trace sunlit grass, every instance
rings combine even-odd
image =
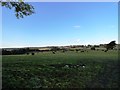
[[[84,53],[78,52],[69,51],[64,53],[60,52],[56,52],[56,54],[54,54],[51,52],[35,53],[35,55],[25,55],[27,54],[21,55],[9,55],[3,56],[3,61],[2,59],[3,65],[3,88],[12,87],[20,88],[21,87],[27,88],[52,87],[67,87],[71,88],[77,87],[81,88],[90,87],[105,87],[109,88],[114,87],[119,87],[118,84],[118,73],[119,75],[118,66],[118,52],[116,51],[110,51],[106,52],[102,51],[94,51],[82,52]],[[85,66],[84,68],[81,66],[78,66],[84,64]]]

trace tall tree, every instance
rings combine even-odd
[[[4,2],[0,1],[1,5],[9,9],[14,9],[16,17],[19,19],[19,18],[23,18],[24,16],[28,16],[33,14],[34,12],[34,7],[31,5],[27,3],[23,2],[21,1],[23,0],[18,1],[20,2]]]
[[[111,41],[110,43],[106,45],[106,48],[107,50],[112,49],[115,47],[116,43],[115,42],[117,41]]]

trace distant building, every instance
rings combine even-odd
[[[50,48],[40,48],[37,50],[42,51],[50,51],[52,49]]]

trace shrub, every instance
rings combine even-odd
[[[36,53],[31,53],[33,55]]]
[[[95,47],[91,47],[91,50],[95,50]]]

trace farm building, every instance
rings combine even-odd
[[[46,51],[50,51],[52,49],[50,48],[39,48],[38,50],[43,52]]]

